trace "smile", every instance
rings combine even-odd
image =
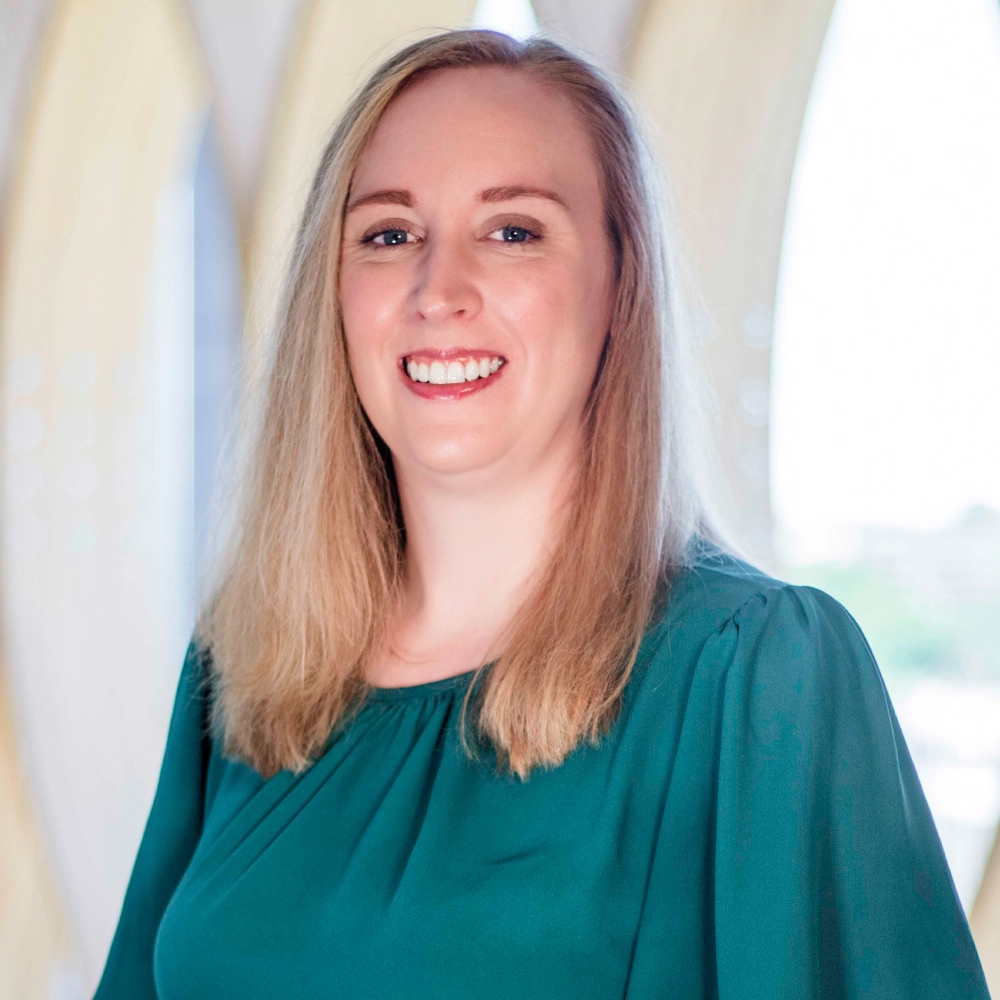
[[[398,367],[402,383],[416,396],[429,400],[460,400],[482,391],[497,383],[505,372],[507,359],[493,351],[471,348],[452,348],[444,351],[419,350],[399,358]]]
[[[485,355],[447,360],[435,359],[423,359],[412,356],[403,359],[404,370],[412,382],[427,383],[435,385],[450,385],[490,378],[498,372],[505,362],[503,357]]]

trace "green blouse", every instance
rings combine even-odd
[[[457,714],[473,673],[405,688],[379,689],[307,772],[263,778],[248,766],[224,758],[206,733],[201,657],[192,646],[184,663],[158,787],[96,1000],[318,1000],[322,998],[411,998],[415,1000],[534,1000],[840,998],[989,998],[981,967],[922,791],[876,664],[859,627],[841,605],[820,591],[779,582],[706,544],[674,583],[664,610],[645,638],[617,722],[599,747],[582,745],[557,768],[535,771],[527,781],[495,773],[495,757],[469,762],[458,743]]]

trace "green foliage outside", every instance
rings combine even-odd
[[[851,565],[819,564],[789,568],[782,574],[788,581],[818,587],[839,600],[853,615],[868,639],[883,673],[913,679],[920,676],[945,675],[972,679],[1000,681],[1000,643],[996,628],[1000,620],[1000,601],[930,605],[921,601],[885,572],[862,563]]]

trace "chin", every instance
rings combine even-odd
[[[498,441],[495,433],[471,433],[466,429],[459,432],[430,431],[421,435],[419,441],[409,441],[399,449],[391,448],[395,460],[412,470],[439,475],[459,475],[480,472],[494,465],[505,453],[504,442]]]

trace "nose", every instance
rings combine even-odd
[[[456,240],[439,239],[426,248],[414,293],[414,307],[419,318],[434,323],[439,323],[451,320],[468,320],[477,315],[482,306],[481,294],[474,280],[474,264],[471,253]]]

